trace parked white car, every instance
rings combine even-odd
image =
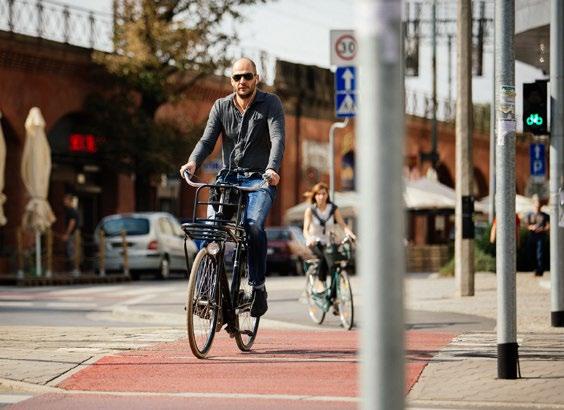
[[[110,271],[122,271],[124,263],[123,240],[120,232],[125,231],[127,248],[128,265],[132,279],[137,279],[140,273],[150,271],[157,272],[161,278],[167,278],[173,270],[186,272],[191,265],[197,251],[196,246],[192,240],[187,238],[188,264],[185,257],[184,246],[184,234],[178,221],[173,215],[165,212],[141,212],[110,215],[102,219],[96,228],[95,233],[96,242],[100,241],[99,230],[103,229],[105,236],[105,270]]]

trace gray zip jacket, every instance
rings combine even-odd
[[[220,134],[222,135],[222,153],[223,167],[249,172],[258,172],[262,173],[267,169],[271,169],[279,173],[282,161],[285,143],[285,130],[284,113],[280,99],[274,94],[263,92],[257,89],[256,95],[254,100],[244,113],[240,112],[235,105],[234,100],[235,93],[216,100],[210,112],[205,131],[190,156],[189,161],[194,161],[198,168],[212,152]]]

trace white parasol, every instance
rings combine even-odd
[[[50,149],[45,132],[45,121],[39,108],[32,107],[25,122],[26,136],[21,165],[21,172],[23,181],[31,198],[25,209],[22,223],[24,227],[33,229],[36,233],[36,275],[41,276],[41,248],[40,233],[50,226],[56,219],[47,200],[51,167],[51,156]]]

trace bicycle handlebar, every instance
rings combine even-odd
[[[246,192],[253,192],[268,186],[269,184],[270,178],[267,174],[263,174],[263,180],[259,183],[249,187],[245,187],[233,184],[220,184],[223,186],[232,187],[240,190]],[[193,187],[198,188],[205,186],[215,186],[215,184],[209,184],[196,182],[192,181],[191,176],[186,169],[183,174],[184,179],[189,185]]]

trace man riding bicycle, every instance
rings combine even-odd
[[[276,195],[276,187],[280,180],[279,172],[283,158],[285,135],[284,113],[280,99],[276,95],[260,91],[257,86],[260,79],[254,62],[247,58],[241,58],[232,66],[231,83],[235,92],[225,97],[216,100],[210,112],[205,131],[187,161],[179,170],[182,177],[185,170],[192,175],[213,150],[219,136],[222,135],[222,151],[223,169],[218,176],[218,180],[243,186],[254,186],[264,178],[268,180],[269,186],[248,194],[248,200],[245,217],[245,227],[248,237],[248,259],[250,284],[253,288],[253,297],[250,313],[252,317],[261,317],[268,309],[265,283],[267,242],[264,227],[265,222]]]

